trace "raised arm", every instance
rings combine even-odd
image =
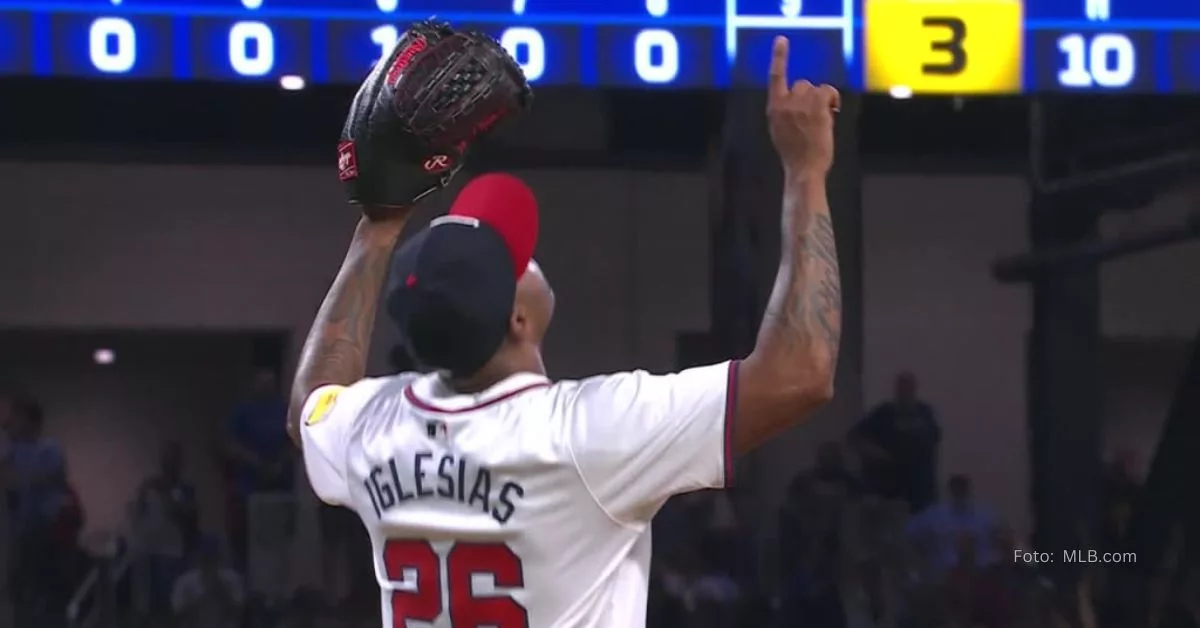
[[[837,252],[825,184],[833,158],[833,118],[840,105],[838,91],[827,85],[815,86],[804,80],[789,86],[787,76],[788,41],[780,36],[775,40],[770,72],[767,113],[772,140],[780,156],[785,177],[781,222],[782,240],[780,266],[753,352],[739,365],[733,449],[742,454],[806,418],[831,398],[841,335],[841,291]]]
[[[397,209],[378,219],[363,218],[358,225],[343,263],[318,312],[303,347],[291,392],[288,416],[288,433],[297,447],[301,447],[300,428],[301,411],[312,392],[323,385],[350,385],[364,377],[369,344],[374,326],[379,297],[388,269],[391,253],[409,216],[408,209]]]

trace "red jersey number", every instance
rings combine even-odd
[[[416,591],[396,591],[392,593],[391,602],[394,628],[406,628],[408,620],[433,623],[438,620],[445,609],[443,600],[447,598],[452,628],[529,628],[527,610],[509,595],[475,596],[472,587],[472,576],[478,574],[492,576],[497,588],[519,588],[524,585],[521,559],[505,544],[456,543],[446,557],[448,595],[444,597],[441,588],[441,559],[429,542],[414,540],[389,540],[384,547],[384,561],[387,577],[394,582],[404,581],[406,570],[416,575]]]

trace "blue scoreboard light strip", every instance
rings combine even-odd
[[[717,87],[764,84],[772,36],[783,33],[792,38],[792,75],[858,90],[958,94],[1002,94],[1034,91],[1133,92],[1200,91],[1200,0],[0,0],[0,75],[61,76],[233,81],[278,81],[296,76],[308,83],[356,83],[410,22],[433,16],[493,35],[514,55],[534,84],[651,87]]]
[[[854,8],[859,0],[79,0],[0,0],[0,74],[199,80],[275,80],[294,75],[311,82],[356,83],[409,23],[435,15],[458,27],[480,30],[497,38],[514,55],[534,84],[694,87],[763,83],[773,35],[784,31],[792,37],[796,74],[845,85],[853,76],[856,33]]]

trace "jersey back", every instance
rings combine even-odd
[[[456,628],[599,627],[644,625],[650,554],[649,520],[670,494],[725,485],[728,473],[728,388],[736,365],[727,363],[666,376],[630,373],[553,384],[540,375],[518,374],[477,395],[455,395],[438,376],[406,374],[317,390],[306,405],[303,431],[306,468],[315,491],[324,501],[354,509],[370,532],[385,628],[425,626]]]

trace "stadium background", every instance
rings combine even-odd
[[[187,442],[188,470],[199,488],[203,526],[219,532],[222,522],[220,467],[212,452],[213,432],[236,400],[253,363],[277,361],[285,377],[355,221],[333,177],[329,148],[351,89],[323,86],[290,93],[272,87],[5,79],[0,88],[0,353],[5,381],[31,391],[46,406],[48,431],[68,452],[71,474],[88,513],[85,541],[123,531],[128,505],[165,439]],[[1001,284],[992,275],[996,260],[1030,250],[1037,234],[1030,216],[1052,202],[1030,189],[1030,151],[1084,171],[1076,145],[1118,144],[1121,163],[1142,163],[1192,147],[1195,101],[1189,97],[1026,97],[901,99],[853,96],[839,120],[838,163],[832,185],[846,296],[845,339],[836,400],[821,416],[740,462],[736,502],[755,551],[769,557],[779,538],[775,514],[793,477],[809,468],[817,445],[843,436],[867,409],[888,398],[897,372],[914,371],[943,428],[940,473],[971,475],[978,494],[1024,537],[1034,530],[1029,418],[1031,411],[1030,338],[1037,310],[1029,284]],[[474,171],[502,169],[523,175],[538,194],[545,224],[537,255],[559,294],[559,308],[546,350],[552,375],[567,377],[638,367],[661,371],[742,348],[772,274],[779,188],[774,157],[764,135],[761,97],[755,92],[594,90],[540,89],[535,115],[473,163]],[[1094,306],[1096,344],[1086,356],[1098,377],[1078,421],[1102,424],[1097,460],[1131,449],[1147,472],[1182,378],[1200,313],[1200,247],[1182,244],[1108,262],[1096,274],[1092,304],[1076,293],[1077,313]],[[1184,221],[1199,200],[1186,174],[1165,170],[1071,197],[1065,205],[1117,206],[1097,222],[1095,234],[1116,237]],[[298,584],[323,585],[314,499],[301,481],[296,492],[304,513],[294,544]],[[1036,98],[1055,116],[1045,150],[1031,145],[1029,112]],[[396,337],[382,323],[373,344],[372,372],[386,373]],[[428,218],[453,197],[446,191],[421,211]],[[113,365],[93,363],[96,348],[113,349]]]

